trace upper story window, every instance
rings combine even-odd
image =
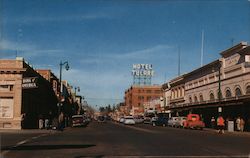
[[[196,95],[194,98],[194,102],[198,102],[198,99]]]
[[[204,101],[203,96],[204,95],[200,94],[200,100],[201,102]]]
[[[235,95],[237,96],[241,96],[242,94],[241,89],[237,87],[235,90]]]
[[[250,86],[249,84],[246,88],[246,94],[248,94],[249,96],[250,92]]]
[[[232,97],[231,91],[228,89],[226,91],[226,98],[228,98]]]
[[[150,90],[145,91],[148,93],[149,93],[153,92]]]
[[[210,100],[214,100],[215,98],[213,93],[210,93]]]
[[[0,92],[6,92],[13,91],[14,86],[12,85],[0,85]]]

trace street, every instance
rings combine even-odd
[[[39,130],[19,132],[1,132],[1,155],[5,158],[17,158],[21,157],[38,158],[60,158],[64,157],[69,158],[98,157],[137,156],[172,157],[207,157],[230,157],[234,156],[241,157],[249,157],[250,151],[250,134],[237,134],[233,133],[219,134],[214,131],[208,130],[195,130],[179,129],[168,127],[153,127],[149,125],[142,124],[133,126],[128,126],[112,122],[103,123],[91,122],[87,128],[66,128],[63,132],[44,130]]]

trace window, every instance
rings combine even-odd
[[[250,94],[250,86],[249,84],[246,88],[246,94]]]
[[[204,95],[200,94],[200,102],[204,101],[203,100],[203,96]]]
[[[210,100],[214,100],[215,98],[213,93],[210,93]]]
[[[235,90],[235,96],[241,96],[242,94],[241,89],[237,87]]]
[[[228,89],[226,91],[226,98],[228,98],[232,97],[231,91]]]
[[[192,103],[192,97],[190,95],[189,99],[189,102]]]
[[[198,101],[198,99],[196,95],[194,98],[194,102],[197,103]]]

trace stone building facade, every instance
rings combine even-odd
[[[172,111],[173,115],[185,115],[190,112],[197,113],[201,114],[205,122],[208,124],[211,117],[216,117],[219,115],[223,115],[226,119],[233,120],[237,117],[245,118],[246,122],[250,121],[250,53],[250,46],[248,46],[246,42],[242,42],[220,53],[222,57],[210,63],[193,71],[178,77],[163,85],[163,88],[166,92],[170,90],[171,94],[169,108]],[[171,88],[167,90],[167,83]]]

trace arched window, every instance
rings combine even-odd
[[[200,95],[200,102],[205,101],[203,99],[203,95],[201,93]]]
[[[192,103],[192,97],[190,95],[189,99],[189,102]]]
[[[210,100],[214,100],[215,98],[213,93],[210,93]]]
[[[242,94],[241,90],[238,86],[235,90],[235,96],[241,96]]]
[[[198,99],[196,95],[194,98],[194,102],[198,102]]]
[[[226,92],[226,98],[228,98],[232,97],[232,95],[230,89],[227,89]]]
[[[249,84],[246,88],[246,94],[250,94],[250,86]]]

